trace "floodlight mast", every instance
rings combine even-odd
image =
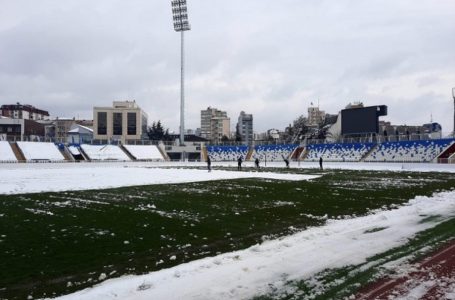
[[[454,102],[454,124],[453,133],[453,137],[455,137],[455,87],[453,88],[452,89],[452,94]]]
[[[190,30],[190,26],[188,20],[187,7],[186,0],[172,0],[171,3],[172,7],[173,19],[174,30],[181,33],[181,89],[180,93],[181,98],[180,113],[180,145],[184,145],[184,133],[185,129],[184,122],[184,105],[185,101],[184,92],[185,85],[184,84],[184,62],[185,64],[184,55],[184,32]]]

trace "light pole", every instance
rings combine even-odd
[[[180,93],[181,98],[180,109],[180,145],[184,145],[184,133],[185,129],[184,122],[184,32],[190,30],[190,26],[188,20],[187,7],[186,0],[172,0],[171,3],[172,7],[173,19],[174,30],[181,33],[181,89]]]
[[[453,133],[453,137],[455,137],[455,87],[453,88],[452,89],[452,94],[454,101],[454,124]]]

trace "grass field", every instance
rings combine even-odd
[[[44,193],[0,196],[0,298],[22,299],[32,294],[35,298],[65,294],[94,284],[107,278],[116,277],[126,274],[140,274],[173,266],[203,257],[245,248],[267,239],[289,234],[307,227],[323,225],[328,218],[343,218],[363,215],[375,209],[393,208],[418,195],[430,195],[437,191],[450,190],[455,186],[455,174],[441,173],[422,173],[325,170],[322,177],[309,181],[283,181],[260,179],[246,179],[180,184],[143,186],[113,189],[54,193]],[[450,236],[450,226],[440,228],[441,237]],[[303,288],[296,288],[296,292],[308,289],[304,283],[290,283]],[[315,170],[291,170],[307,174],[320,174]],[[346,273],[350,270],[338,270],[329,274]],[[274,295],[268,295],[264,298],[281,298]],[[279,169],[267,171],[287,172]]]

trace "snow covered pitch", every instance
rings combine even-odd
[[[448,238],[455,216],[455,174],[437,165],[367,164],[326,164],[324,171],[317,170],[317,164],[292,164],[289,170],[277,162],[257,170],[247,163],[239,173],[232,163],[214,163],[212,172],[208,172],[204,163],[132,162],[104,163],[3,164],[0,170],[0,221],[5,225],[0,230],[0,259],[4,273],[0,278],[0,298],[45,298],[51,295],[65,295],[61,299],[252,299],[280,299],[292,294],[298,298],[330,294],[339,297],[349,296],[369,278],[380,275],[387,266],[403,263],[417,251],[422,253]],[[407,244],[414,240],[412,248]],[[27,241],[26,248],[21,241]]]

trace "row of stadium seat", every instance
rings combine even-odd
[[[351,143],[349,144],[321,144],[311,145],[307,146],[308,153],[305,159],[309,161],[317,161],[321,157],[326,161],[348,161],[357,162],[361,160],[376,144],[370,143]]]
[[[455,141],[454,139],[441,139],[437,140],[386,142],[380,144],[366,143],[338,144],[325,144],[307,145],[303,159],[309,161],[316,161],[321,157],[326,161],[339,161],[396,162],[431,162],[436,158]],[[120,147],[112,145],[93,145],[83,144],[68,146],[68,153],[74,157],[83,156],[90,160],[106,160],[127,161],[132,159],[121,148],[125,149],[134,160],[164,160],[157,146],[137,146],[125,145]],[[234,161],[241,157],[245,160],[258,158],[262,160],[273,161],[280,161],[285,158],[289,158],[298,146],[293,144],[287,145],[259,145],[252,148],[245,146],[207,146],[207,153],[213,161]],[[16,142],[26,161],[65,161],[63,154],[65,146],[51,143],[29,142]],[[0,161],[18,161],[9,142],[0,141]]]
[[[111,145],[106,145],[72,144],[67,147],[69,155],[77,159],[83,158],[90,160],[104,161],[108,160],[112,161],[130,161],[131,159],[119,146]],[[21,156],[27,161],[64,161],[65,145],[59,144],[40,142],[17,142],[17,146]],[[123,146],[132,158],[136,160],[165,160],[156,145],[126,145]],[[13,150],[12,144],[6,141],[0,141],[0,162],[17,162],[18,160]]]
[[[307,161],[317,161],[321,157],[326,161],[335,161],[358,162],[363,160],[369,162],[431,162],[436,158],[455,141],[454,139],[439,139],[437,140],[415,141],[385,142],[380,144],[370,143],[327,144],[316,144],[307,146],[303,159]],[[207,153],[213,161],[232,161],[237,160],[240,156],[245,159],[249,151],[252,151],[251,158],[258,158],[261,160],[276,161],[280,161],[285,158],[289,158],[299,145],[258,145],[251,149],[246,146],[207,146]]]
[[[382,143],[375,149],[371,153],[365,160],[369,162],[383,162],[394,161],[417,162],[431,162],[447,148],[453,141],[449,139],[442,139],[440,140],[412,141],[388,142]]]

